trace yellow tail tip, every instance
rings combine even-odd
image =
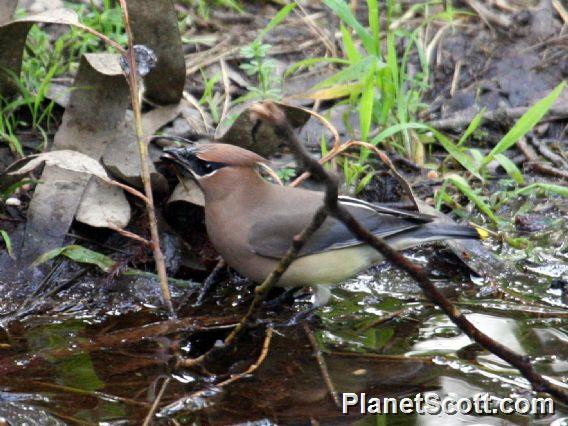
[[[488,231],[478,226],[473,225],[478,234],[480,239],[483,240],[484,240],[490,237],[488,236],[490,235]]]

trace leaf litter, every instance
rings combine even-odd
[[[194,356],[224,334],[224,326],[239,319],[239,310],[245,309],[251,294],[239,277],[233,277],[204,307],[181,310],[190,319],[206,316],[210,330],[179,336],[175,326],[164,333],[147,330],[161,330],[166,323],[156,310],[155,278],[148,277],[150,286],[137,279],[103,294],[105,280],[93,270],[81,270],[81,261],[101,267],[119,283],[123,265],[146,265],[144,250],[119,235],[81,228],[77,222],[104,229],[105,224],[144,232],[134,198],[90,175],[120,180],[140,189],[139,163],[128,105],[128,89],[119,66],[119,55],[93,54],[82,57],[52,150],[29,160],[20,173],[46,163],[28,208],[26,222],[18,228],[23,238],[15,237],[13,251],[26,265],[51,250],[53,257],[43,273],[30,276],[18,293],[26,295],[39,288],[40,304],[24,315],[9,315],[14,303],[4,305],[0,344],[8,346],[0,356],[0,367],[9,367],[0,382],[14,395],[22,395],[21,403],[0,404],[0,413],[17,423],[35,409],[32,419],[75,419],[82,408],[90,421],[143,420],[149,404],[137,391],[155,387],[154,379],[169,373],[166,366],[180,347],[184,356]],[[487,376],[487,371],[495,371],[494,360],[480,356],[481,368],[474,370],[458,353],[467,343],[447,340],[452,333],[444,318],[430,315],[423,324],[413,320],[420,312],[393,316],[379,327],[358,335],[350,325],[391,312],[401,312],[406,303],[422,303],[416,288],[387,267],[379,266],[372,282],[365,275],[342,286],[335,295],[342,302],[323,309],[323,326],[316,325],[319,342],[328,353],[326,359],[338,391],[365,391],[377,396],[403,396],[430,389],[441,389],[465,395],[484,390],[508,395],[507,385],[515,385],[515,374]],[[283,423],[314,418],[332,422],[340,419],[301,329],[292,329],[273,339],[267,360],[252,377],[225,389],[212,387],[201,407],[170,406],[228,371],[241,371],[258,356],[259,341],[254,331],[238,348],[240,355],[220,356],[209,377],[192,372],[176,372],[165,394],[163,416],[189,415],[215,424],[271,418]],[[497,261],[482,245],[465,250],[459,245],[453,248],[468,268],[444,251],[432,262],[432,272],[439,275],[447,292],[462,292],[463,303],[476,311],[474,301],[479,300],[477,319],[486,324],[482,329],[499,328],[527,353],[540,359],[542,369],[552,375],[560,375],[558,360],[547,358],[563,352],[565,322],[548,325],[557,308],[567,308],[556,290],[550,294],[548,269],[528,268],[526,274],[517,274],[520,253],[502,246],[499,254],[508,255],[512,262]],[[480,104],[489,109],[526,106],[541,98],[558,80],[558,67],[549,67],[545,78],[535,79],[535,54],[530,52],[516,74],[518,55],[508,53],[491,63],[495,82],[470,85],[486,56],[477,52],[467,60],[460,56],[460,42],[445,38],[439,52],[455,56],[438,64],[432,96],[442,106],[440,114],[433,110],[429,120],[456,119],[456,114],[477,112]],[[188,121],[184,111],[196,108],[182,99],[186,74],[175,13],[170,3],[137,1],[130,14],[140,13],[140,27],[134,21],[136,42],[169,57],[147,76],[145,97],[156,107],[145,113],[145,135],[152,135],[174,120]],[[227,112],[227,119],[217,127],[216,137],[226,142],[236,141],[267,156],[277,153],[286,165],[286,156],[270,128],[256,128],[245,106]],[[33,22],[77,25],[77,18],[67,11],[55,11],[6,24],[0,30],[0,41],[10,33],[9,53],[0,56],[0,63],[18,74],[27,32]],[[71,372],[89,372],[81,377],[93,384],[91,390],[64,377],[51,356],[30,354],[17,342],[37,343],[38,335],[49,336],[47,347],[57,352],[89,338],[94,344],[81,350],[88,358],[62,356]],[[215,66],[220,58],[239,60],[239,48],[256,36],[256,30],[244,29],[236,18],[233,32],[225,32],[229,45],[216,56],[208,51],[187,55],[190,67]],[[286,41],[290,34],[298,37],[297,47],[314,36],[309,31],[283,25],[267,36],[284,64],[305,55]],[[424,172],[408,171],[401,162],[402,173],[422,199],[434,195]],[[534,18],[528,32],[537,37],[550,37],[557,22],[545,8],[546,19]],[[209,249],[194,235],[191,245],[179,241],[172,243],[172,253],[191,252],[200,263]],[[199,205],[201,201],[195,187],[183,195],[187,185],[178,184],[169,205],[187,201]],[[151,164],[153,187],[166,197],[171,175]],[[494,42],[489,32],[474,26],[478,35],[453,33],[478,49],[485,41]],[[450,76],[460,58],[468,64],[455,94],[448,97]],[[164,18],[176,29],[167,42],[146,29],[154,24]],[[103,258],[78,246],[65,245],[73,240],[68,234],[82,231],[88,240],[76,240],[113,256]],[[176,266],[173,276],[195,277],[204,272],[198,265]],[[300,126],[316,122],[291,105],[288,116]],[[46,412],[34,405],[32,393],[58,393],[48,401]],[[329,68],[319,74],[299,74],[313,86],[329,77]],[[352,127],[339,118],[332,121],[343,136],[352,135]],[[551,264],[563,258],[561,252],[551,258],[537,249],[529,260],[547,259]],[[0,291],[9,296],[16,279],[2,277]],[[11,15],[17,2],[0,4],[0,18]],[[468,280],[471,271],[496,279],[491,283]],[[0,79],[0,93],[13,95],[13,87],[7,79]],[[2,257],[0,267],[8,273],[21,270]],[[110,344],[102,338],[114,332],[120,336]],[[427,257],[422,250],[410,254],[420,261]],[[195,211],[195,235],[199,233],[199,210]],[[179,301],[189,297],[185,290],[174,294]],[[504,312],[499,297],[511,297]],[[507,319],[511,311],[520,316],[514,323]],[[518,45],[507,45],[506,53],[520,50]],[[80,263],[57,259],[56,252]],[[325,104],[323,113],[339,115]],[[63,383],[65,387],[54,390],[49,383]],[[535,38],[525,38],[523,43],[536,44]],[[388,199],[395,191],[387,189],[383,194]],[[301,77],[289,91],[302,86]],[[399,357],[400,353],[413,354],[415,358]],[[491,135],[501,131],[488,125]],[[529,289],[534,298],[522,297]],[[477,295],[489,287],[495,291]],[[320,42],[309,47],[320,49]]]

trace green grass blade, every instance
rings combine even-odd
[[[348,59],[351,63],[355,63],[362,60],[362,56],[357,49],[353,40],[350,33],[349,29],[342,24],[340,24],[340,28],[342,35],[343,45],[344,51]]]
[[[294,2],[287,5],[280,10],[271,20],[267,25],[260,33],[257,38],[257,41],[261,39],[271,30],[283,21],[289,14],[289,13],[298,5]]]
[[[462,149],[453,144],[451,140],[439,132],[434,131],[435,136],[439,142],[449,154],[474,176],[483,181],[482,177],[479,173],[475,163],[472,158],[462,151]]]
[[[536,125],[549,110],[566,86],[566,82],[562,82],[547,96],[536,103],[524,114],[484,159],[481,167],[484,167],[498,154],[502,153],[513,145]]]
[[[379,53],[375,50],[375,46],[372,35],[360,23],[353,14],[348,5],[344,0],[322,0],[342,21],[356,32],[360,38],[367,52],[372,55],[376,55]]]
[[[368,10],[368,19],[369,25],[373,39],[374,44],[374,48],[377,55],[380,54],[380,19],[378,1],[376,0],[367,0]]]
[[[444,181],[441,187],[436,191],[435,198],[435,208],[440,211],[444,199],[448,197],[446,190],[449,183],[448,180],[444,180]]]
[[[472,120],[463,134],[459,140],[456,146],[459,147],[478,129],[481,123],[483,118],[483,114],[485,113],[485,109],[482,109]]]
[[[54,249],[43,254],[36,259],[33,263],[34,266],[44,263],[57,257],[63,255],[77,262],[95,265],[105,272],[109,272],[116,262],[109,257],[105,255],[78,245],[70,245],[63,247]]]
[[[357,80],[368,73],[369,68],[372,64],[376,62],[376,57],[370,56],[361,61],[347,67],[335,74],[329,78],[317,84],[314,88],[315,89],[331,86],[335,84]]]
[[[359,105],[359,114],[360,126],[361,140],[366,141],[370,132],[375,94],[375,67],[371,66],[364,83],[363,89]]]
[[[4,230],[0,230],[0,235],[2,238],[6,247],[7,252],[10,257],[14,258],[12,246],[12,243],[10,237],[6,231]]]
[[[391,78],[393,86],[394,86],[398,92],[399,83],[399,75],[400,75],[398,63],[396,50],[394,33],[390,32],[387,35],[387,66],[391,72]]]
[[[447,180],[467,197],[470,201],[474,203],[478,208],[482,212],[495,223],[498,224],[499,220],[495,215],[491,209],[473,190],[464,178],[457,176],[448,177]]]
[[[520,184],[524,184],[524,179],[522,174],[518,167],[512,162],[509,158],[502,154],[496,154],[495,158],[505,170],[508,174],[516,183]]]
[[[384,130],[371,141],[372,144],[376,145],[385,139],[397,133],[410,129],[426,130],[432,132],[436,138],[449,154],[474,176],[483,181],[482,177],[478,172],[476,165],[473,159],[463,152],[448,138],[436,130],[425,124],[414,122],[410,122],[408,123],[401,123],[390,127]]]
[[[568,197],[568,186],[557,185],[555,184],[536,183],[528,186],[515,191],[514,195],[524,195],[528,194],[537,190],[542,190],[546,192],[550,192],[564,197]]]
[[[415,122],[409,122],[407,123],[400,123],[387,128],[380,133],[372,139],[370,143],[377,145],[386,139],[400,132],[405,130],[412,129],[426,130],[431,131],[432,129],[428,126],[424,124]]]

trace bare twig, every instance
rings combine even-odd
[[[225,60],[221,58],[220,65],[225,95],[224,103],[221,115],[219,122],[223,122],[228,112],[230,105],[231,98],[230,87],[231,86],[228,74],[227,67]]]
[[[273,333],[273,328],[267,328],[265,337],[260,354],[256,362],[250,366],[246,371],[234,375],[216,385],[218,387],[224,387],[254,373],[262,364],[266,358],[268,354]],[[168,412],[170,408],[182,405],[186,402],[202,396],[207,392],[207,389],[203,389],[193,393],[189,397],[185,397],[170,404],[162,409]]]
[[[205,298],[210,291],[220,280],[223,273],[227,267],[227,263],[221,258],[204,282],[197,299],[195,303],[196,306],[201,306]]]
[[[146,207],[149,223],[153,252],[160,283],[163,299],[171,317],[176,316],[172,303],[169,289],[164,256],[161,250],[156,216],[153,199],[148,159],[148,142],[144,136],[142,125],[141,107],[140,90],[138,78],[138,72],[134,47],[134,41],[127,8],[126,0],[120,0],[120,4],[123,12],[125,28],[128,38],[128,50],[126,54],[126,58],[129,70],[127,77],[130,88],[132,107],[134,114],[135,131],[139,149],[142,179],[144,187],[144,191],[147,198]]]
[[[479,330],[466,318],[464,314],[441,293],[430,280],[425,270],[414,264],[380,238],[372,234],[366,229],[353,217],[349,211],[339,204],[337,197],[337,180],[329,175],[318,161],[312,158],[297,138],[291,126],[287,121],[283,112],[270,101],[252,108],[258,116],[272,123],[283,140],[289,141],[290,147],[299,162],[305,165],[315,178],[324,182],[326,186],[325,206],[319,209],[315,216],[328,214],[341,221],[360,241],[373,247],[385,257],[390,262],[410,275],[420,286],[429,300],[441,308],[448,317],[467,335],[476,342],[513,366],[529,381],[535,391],[548,393],[564,403],[568,403],[568,394],[565,389],[553,383],[536,372],[531,363],[529,357],[516,353]]]
[[[557,177],[568,181],[568,171],[558,169],[547,164],[544,164],[540,162],[529,162],[525,164],[529,168],[539,173],[539,174]]]
[[[536,139],[537,138],[531,138],[529,141],[532,146],[538,150],[541,155],[551,162],[557,166],[564,168],[568,168],[568,162],[563,158],[559,155],[555,153],[547,146],[545,141]]]
[[[416,201],[412,188],[404,178],[398,171],[386,153],[370,143],[359,141],[350,141],[340,145],[334,146],[334,148],[326,155],[319,160],[320,164],[324,164],[351,148],[355,146],[366,148],[376,154],[379,158],[390,170],[409,196],[411,202],[416,210],[419,210]],[[298,186],[312,175],[310,172],[306,171],[292,182],[290,186]],[[421,168],[413,163],[409,163],[421,170]],[[408,162],[410,160],[404,160]]]
[[[552,4],[553,6],[564,22],[565,25],[568,25],[568,12],[566,8],[562,3],[560,0],[552,0]]]
[[[233,343],[238,334],[245,328],[247,323],[265,298],[269,291],[277,282],[297,256],[307,241],[323,223],[327,216],[323,205],[315,214],[310,224],[299,234],[293,238],[292,245],[281,259],[277,266],[265,280],[255,288],[255,295],[251,304],[245,314],[224,341],[225,347]],[[180,359],[176,366],[190,368],[204,361],[217,349],[215,348],[194,359]]]
[[[152,243],[144,238],[136,234],[118,227],[114,225],[109,223],[108,228],[116,232],[125,237],[136,241],[141,243],[146,246],[151,247],[152,247]]]
[[[340,408],[341,406],[337,391],[329,373],[326,362],[320,349],[317,341],[312,331],[307,324],[304,324],[304,330],[312,347],[325,384],[336,406],[336,407]]]
[[[527,142],[526,138],[521,138],[517,143],[518,148],[528,160],[526,164],[527,167],[539,173],[546,175],[558,177],[563,179],[568,180],[568,173],[564,170],[558,169],[548,165],[540,162],[537,154],[531,146]]]
[[[512,24],[512,19],[508,15],[499,13],[491,9],[483,4],[483,3],[476,0],[466,0],[466,2],[471,8],[475,10],[483,21],[490,27],[492,23],[497,25],[504,29],[509,29]]]
[[[454,97],[457,90],[461,74],[462,62],[461,60],[458,60],[455,66],[451,85],[450,94],[451,97]]]
[[[306,108],[299,106],[294,107],[299,109],[313,116],[321,122],[331,133],[334,139],[334,148],[340,147],[340,137],[338,131],[326,118],[319,114],[315,111],[311,109]]]
[[[477,113],[475,110],[464,114],[458,113],[452,117],[431,121],[426,124],[433,127],[438,130],[460,130],[469,124],[473,119]],[[513,108],[508,108],[489,111],[483,114],[483,119],[496,122],[505,122],[508,120],[518,119],[525,113],[528,111],[529,107],[517,107]],[[560,120],[568,117],[568,105],[561,105],[559,106],[553,106],[548,112],[543,121]]]
[[[148,426],[150,425],[156,411],[162,399],[166,389],[171,379],[171,378],[167,377],[164,381],[161,388],[152,405],[144,421],[142,426]]]
[[[531,162],[539,160],[538,159],[538,157],[536,153],[532,147],[528,145],[527,141],[525,137],[522,137],[517,141],[516,146],[527,159],[527,160]]]
[[[111,46],[121,53],[125,55],[125,49],[119,44],[105,35],[83,24],[79,23],[75,23],[74,26],[97,37],[110,46]]]
[[[312,158],[297,138],[283,111],[270,101],[252,107],[250,114],[273,124],[278,135],[284,140],[288,141],[298,163],[302,164],[314,178],[324,183],[326,187],[324,205],[316,211],[309,226],[293,239],[291,247],[275,269],[263,283],[255,288],[255,296],[249,310],[225,340],[225,346],[231,344],[253,314],[270,289],[284,273],[308,239],[321,225],[328,215],[340,220],[360,241],[371,246],[383,255],[385,259],[409,274],[419,285],[429,300],[442,309],[445,314],[470,338],[516,368],[531,384],[535,391],[548,393],[564,403],[568,403],[568,394],[565,389],[553,383],[536,372],[527,356],[520,355],[483,333],[472,324],[459,309],[450,302],[432,283],[424,269],[414,264],[380,238],[374,235],[364,228],[338,200],[338,184],[337,179],[329,175],[318,161]],[[210,351],[198,358],[177,363],[182,366],[192,366],[204,360],[212,352]]]

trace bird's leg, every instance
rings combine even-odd
[[[331,293],[329,285],[315,285],[311,287],[313,292],[312,301],[315,307],[320,307],[326,305],[329,301],[331,297]]]
[[[194,306],[197,307],[202,305],[205,298],[222,279],[227,269],[227,265],[225,261],[221,259],[217,264],[213,270],[204,282],[202,287],[200,289],[199,294],[195,303]]]
[[[292,327],[297,325],[305,321],[308,321],[312,319],[317,309],[320,307],[315,305],[311,307],[294,314],[290,320],[282,325],[279,325],[279,327]]]
[[[263,301],[263,307],[268,308],[274,308],[287,303],[293,302],[296,298],[296,293],[303,287],[295,287],[286,289],[283,293],[276,297],[270,300]]]

